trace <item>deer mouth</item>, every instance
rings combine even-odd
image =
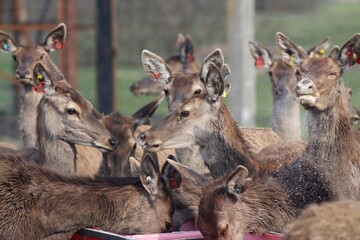
[[[94,147],[96,147],[100,152],[104,153],[108,153],[114,150],[115,148],[109,145],[110,146],[107,146],[97,142],[94,142]]]
[[[297,99],[301,105],[305,107],[305,108],[309,108],[314,107],[317,102],[319,98],[319,96],[315,95],[301,95],[303,96],[299,96]]]
[[[16,78],[17,82],[21,83],[19,84],[30,85],[34,85],[32,78]]]

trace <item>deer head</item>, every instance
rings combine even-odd
[[[311,57],[283,34],[281,33],[277,33],[277,42],[279,51],[283,57],[283,60],[290,66],[295,67],[295,74],[298,81],[296,88],[298,99],[303,106],[307,109],[315,109],[322,111],[334,105],[341,96],[341,76],[344,70],[357,63],[360,62],[357,57],[360,47],[360,34],[355,35],[343,45],[338,54],[333,57],[315,58]]]
[[[0,30],[0,49],[5,52],[12,54],[14,59],[17,64],[16,75],[16,80],[21,83],[29,85],[35,85],[33,81],[33,70],[36,64],[37,63],[42,61],[42,57],[48,53],[62,48],[65,43],[66,35],[66,27],[63,22],[56,27],[50,31],[50,32],[46,37],[43,43],[31,45],[24,46],[17,43],[11,36],[4,32]]]
[[[150,51],[144,50],[142,54],[142,59],[143,65],[149,77],[160,82],[164,85],[164,91],[168,106],[170,112],[182,105],[185,101],[191,97],[196,97],[201,95],[205,91],[204,80],[208,71],[209,64],[212,63],[221,70],[222,75],[224,79],[230,74],[230,70],[227,64],[224,64],[224,58],[220,49],[216,49],[205,58],[200,69],[199,73],[182,74],[172,70],[170,66],[160,57]],[[230,85],[226,84],[225,86],[228,91],[230,89]]]
[[[251,180],[248,176],[248,170],[244,167],[240,165],[229,175],[210,183],[203,188],[203,193],[200,202],[198,215],[196,221],[196,225],[203,235],[205,239],[234,239],[237,237],[241,238],[247,228],[246,218],[241,221],[238,220],[247,215],[246,208],[246,203],[242,202],[242,194],[246,191]],[[239,209],[244,209],[244,213],[239,214]]]
[[[177,41],[176,42],[178,54],[171,57],[166,60],[166,62],[172,71],[183,73],[193,73],[198,72],[198,66],[195,61],[194,52],[194,46],[190,36],[186,35],[185,37],[183,34],[179,33],[177,37]],[[164,83],[155,79],[151,77],[146,77],[141,80],[131,85],[130,89],[134,94],[138,96],[145,95],[153,95],[158,94],[162,92],[164,87]]]
[[[50,139],[56,138],[68,143],[77,144],[96,147],[100,150],[104,152],[112,151],[118,145],[116,140],[99,120],[99,115],[94,110],[90,102],[83,98],[79,92],[72,88],[66,80],[61,75],[48,70],[48,68],[41,63],[37,63],[34,69],[34,79],[42,78],[44,84],[43,89],[44,95],[38,107],[37,129],[39,138],[39,145],[42,145],[42,141],[47,141],[48,137]],[[43,61],[51,61],[48,55],[43,55]],[[44,137],[42,140],[40,136]]]
[[[156,151],[168,148],[179,148],[191,146],[196,144],[197,135],[201,135],[202,138],[206,138],[205,134],[212,134],[205,128],[210,124],[216,121],[216,117],[221,105],[221,97],[225,90],[225,83],[221,75],[220,71],[212,61],[207,67],[208,71],[204,80],[204,90],[199,93],[192,96],[182,105],[172,112],[166,117],[158,122],[149,130],[140,134],[138,137],[139,142],[145,150]],[[159,73],[164,80],[168,79],[172,80],[172,77],[166,69],[166,65],[160,65],[154,64],[154,68],[150,68],[149,71],[153,72],[155,75]],[[206,73],[205,69],[202,73]]]

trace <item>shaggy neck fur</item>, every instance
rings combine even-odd
[[[226,105],[222,103],[216,116],[210,123],[206,133],[199,139],[197,144],[200,146],[200,154],[206,165],[209,169],[213,177],[217,178],[226,174],[229,170],[233,170],[236,166],[241,165],[245,166],[251,173],[254,169],[254,162],[250,160],[248,155],[244,148],[245,144],[237,125],[227,108]]]
[[[37,142],[36,125],[37,111],[37,107],[43,95],[32,90],[32,85],[23,85],[22,92],[20,98],[20,113],[18,122],[19,124],[20,131],[23,147],[36,147]]]
[[[315,167],[323,176],[334,196],[335,200],[347,198],[345,199],[360,199],[360,160],[359,147],[351,132],[351,124],[346,112],[340,95],[336,95],[335,103],[324,111],[312,110],[309,111],[309,143],[303,158],[312,163]]]

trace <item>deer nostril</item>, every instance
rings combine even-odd
[[[109,141],[110,145],[115,148],[116,146],[117,148],[118,141],[114,138],[110,138]]]
[[[308,88],[308,89],[312,89],[313,87],[311,84]]]

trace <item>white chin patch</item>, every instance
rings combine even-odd
[[[311,107],[315,106],[316,103],[318,99],[319,98],[311,95],[303,95],[305,96],[301,96],[296,99],[300,102],[300,104],[306,107]]]

